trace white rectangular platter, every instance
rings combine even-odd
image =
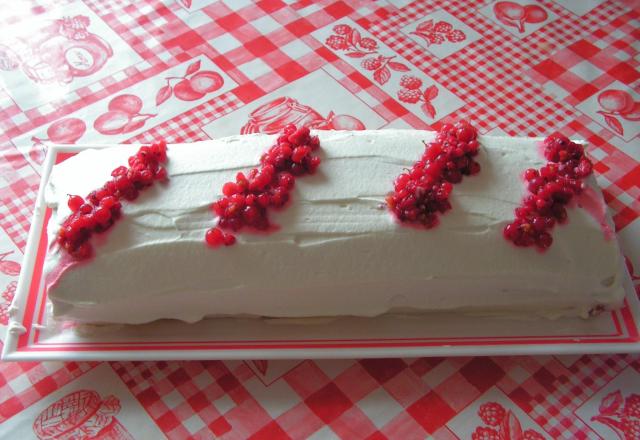
[[[146,360],[327,358],[553,354],[620,353],[640,352],[640,301],[629,276],[625,280],[627,293],[623,309],[603,313],[591,319],[567,318],[552,320],[526,320],[438,313],[408,316],[384,316],[373,318],[355,318],[349,317],[300,322],[286,320],[217,318],[190,324],[174,321],[161,321],[145,325],[131,326],[76,327],[70,324],[47,323],[47,296],[42,281],[42,268],[47,246],[46,225],[51,212],[44,204],[43,189],[53,165],[86,148],[101,148],[109,145],[96,146],[54,146],[50,148],[43,169],[42,179],[15,298],[10,311],[10,320],[3,352],[3,359],[16,361],[55,360]]]

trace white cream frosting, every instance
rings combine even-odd
[[[419,158],[434,132],[406,130],[376,131],[320,131],[322,163],[316,175],[298,178],[290,202],[284,210],[270,213],[271,221],[281,227],[269,235],[238,232],[236,246],[211,249],[204,244],[204,232],[215,223],[209,206],[220,196],[223,183],[234,179],[236,173],[258,165],[259,157],[274,141],[274,137],[258,134],[169,146],[168,183],[147,188],[134,203],[124,203],[123,216],[108,233],[94,237],[95,258],[74,267],[64,267],[65,252],[51,244],[45,265],[49,283],[59,271],[48,291],[56,315],[86,322],[143,323],[165,317],[192,322],[213,315],[252,315],[276,317],[297,317],[345,315],[372,316],[390,311],[455,310],[495,312],[518,311],[547,316],[586,315],[595,305],[618,306],[623,298],[617,241],[606,238],[599,221],[577,206],[569,208],[569,223],[553,228],[553,246],[545,253],[515,247],[502,237],[502,231],[525,192],[521,176],[524,169],[544,165],[535,138],[480,137],[480,173],[455,185],[450,201],[454,208],[440,217],[440,225],[428,231],[400,226],[382,205],[395,177]],[[67,194],[85,195],[108,181],[112,169],[127,162],[138,146],[120,146],[112,148],[87,150],[54,167],[45,192],[46,202],[54,211],[48,226],[49,237],[53,237],[68,214]],[[587,183],[597,189],[595,178]],[[598,189],[598,203],[604,205]]]

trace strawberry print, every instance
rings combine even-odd
[[[598,410],[598,415],[592,417],[591,420],[601,423],[609,427],[617,436],[618,440],[636,440],[640,438],[640,395],[633,393],[624,398],[621,390],[616,390],[604,397],[600,403]]]
[[[9,314],[8,310],[11,303],[14,297],[17,286],[17,281],[11,281],[6,287],[1,296],[4,301],[0,303],[0,325],[8,325],[9,318]]]
[[[433,20],[428,20],[419,24],[414,32],[411,33],[423,39],[428,46],[433,44],[438,45],[445,43],[447,41],[454,43],[465,41],[466,37],[463,31],[454,29],[452,25],[445,21],[437,21],[434,26]]]
[[[399,100],[403,102],[412,104],[422,102],[421,108],[424,113],[431,118],[435,118],[436,114],[436,110],[431,101],[437,97],[439,92],[437,86],[433,85],[429,86],[422,91],[420,89],[422,85],[422,81],[416,77],[408,75],[404,75],[401,79],[400,84],[403,88],[398,91],[397,95]]]
[[[484,424],[489,426],[478,426],[472,434],[472,440],[544,440],[545,438],[542,434],[533,429],[529,429],[523,430],[522,426],[516,415],[510,410],[505,409],[500,403],[491,401],[483,404],[479,408],[477,413]]]
[[[384,56],[378,52],[378,44],[374,39],[367,37],[363,37],[359,31],[346,24],[340,24],[333,27],[334,34],[326,38],[325,44],[331,48],[338,51],[346,51],[345,55],[351,58],[364,58],[360,63],[363,69],[373,72],[373,80],[380,85],[386,84],[392,78],[392,71],[401,72],[407,72],[411,69],[404,64],[393,60],[397,56]]]

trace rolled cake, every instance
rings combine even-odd
[[[46,282],[54,316],[85,322],[142,323],[168,317],[191,322],[210,316],[314,317],[319,316],[373,316],[389,312],[452,311],[541,316],[588,316],[596,310],[620,306],[622,298],[620,254],[602,196],[592,175],[585,181],[588,189],[568,206],[568,222],[552,228],[553,244],[543,252],[516,246],[502,236],[527,192],[522,172],[548,163],[540,151],[540,139],[479,136],[480,150],[475,158],[481,171],[456,184],[450,196],[451,209],[439,216],[438,225],[430,229],[411,227],[398,222],[384,203],[396,177],[416,162],[436,133],[410,130],[319,131],[321,164],[316,173],[296,180],[286,209],[269,212],[271,222],[277,226],[263,233],[239,232],[234,246],[210,248],[203,238],[215,220],[210,205],[221,196],[224,183],[235,179],[236,173],[259,165],[261,155],[275,142],[276,136],[257,134],[168,146],[166,167],[168,182],[147,187],[133,203],[123,202],[121,218],[106,232],[92,236],[93,257],[77,262],[55,241],[59,230],[70,213],[68,194],[87,194],[103,185],[138,147],[131,146],[86,150],[54,167],[45,190],[46,203],[54,211],[48,224],[49,248],[45,263]]]

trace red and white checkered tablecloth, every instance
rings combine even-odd
[[[96,143],[145,142],[162,137],[169,142],[188,142],[267,128],[285,118],[306,118],[331,128],[437,128],[446,120],[467,118],[483,133],[529,136],[557,131],[586,140],[630,266],[640,271],[640,1],[632,0],[413,1],[409,0],[143,0],[136,2],[97,0],[20,1],[2,9],[0,52],[0,328],[6,326],[8,305],[13,298],[47,142]],[[415,439],[640,439],[640,357],[622,354],[613,356],[479,357],[355,360],[142,362],[0,363],[0,437],[26,439],[286,438]]]

